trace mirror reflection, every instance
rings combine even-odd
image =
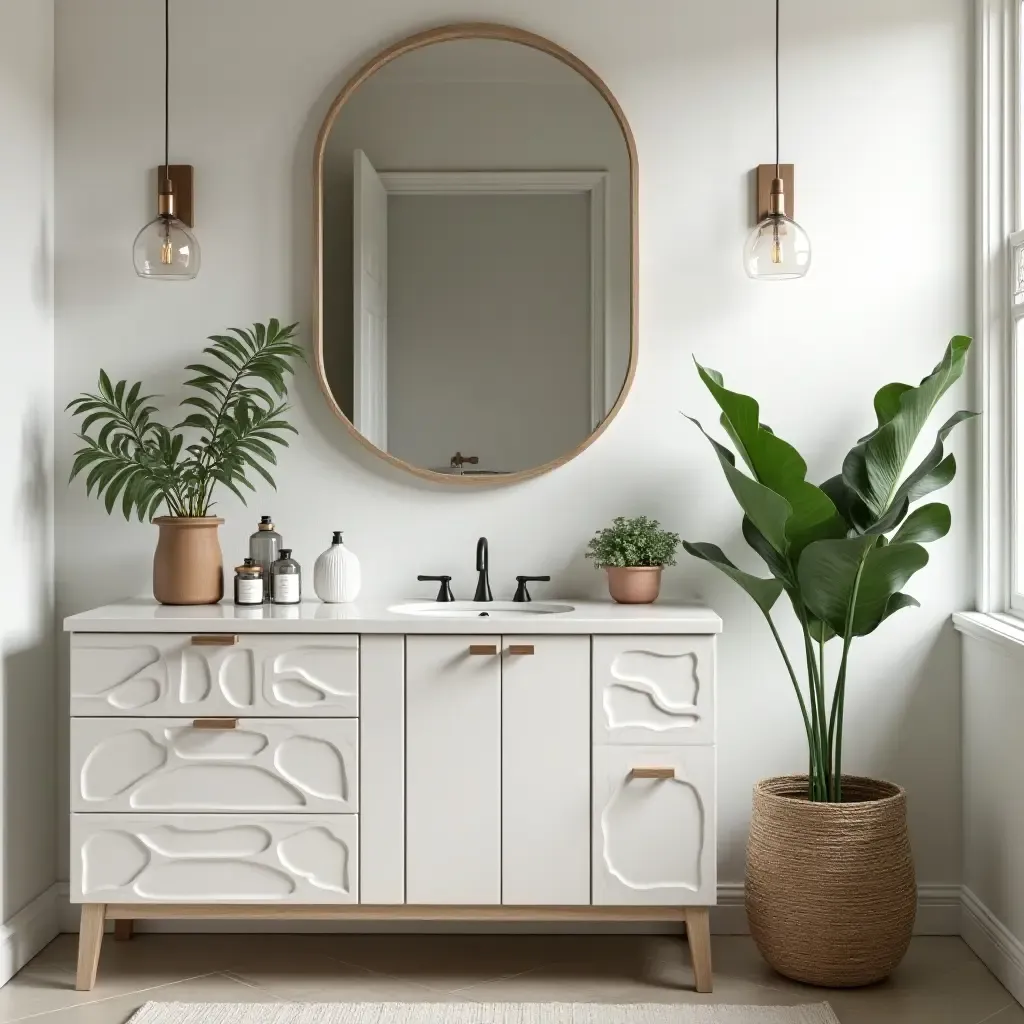
[[[516,474],[573,455],[612,411],[629,376],[632,347],[632,246],[630,154],[620,122],[604,97],[589,80],[557,57],[527,45],[501,39],[469,38],[434,43],[400,55],[376,71],[342,104],[328,130],[322,149],[321,373],[338,408],[368,442],[413,468],[444,474]]]

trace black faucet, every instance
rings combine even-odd
[[[486,537],[482,537],[478,540],[476,558],[476,566],[479,576],[476,590],[473,600],[477,602],[489,602],[493,600],[488,573],[488,543]]]

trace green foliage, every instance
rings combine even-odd
[[[645,516],[632,518],[616,517],[611,526],[598,531],[589,543],[585,557],[594,559],[597,567],[647,567],[675,565],[675,553],[680,541],[679,535],[660,528],[660,523]]]
[[[216,484],[224,485],[245,502],[243,489],[256,490],[246,475],[252,470],[275,487],[267,465],[277,464],[272,444],[287,446],[284,431],[296,432],[283,416],[288,412],[286,378],[293,370],[293,360],[302,358],[301,348],[294,342],[296,323],[283,327],[274,319],[246,330],[230,327],[230,335],[211,336],[204,352],[210,360],[185,367],[195,374],[185,384],[196,392],[181,401],[185,417],[171,429],[152,419],[158,409],[150,403],[155,396],[142,394],[142,383],[112,382],[106,372],[100,369],[97,392],[84,394],[67,404],[73,416],[84,416],[77,436],[85,445],[75,453],[70,480],[87,471],[87,492],[103,499],[109,514],[118,502],[126,519],[136,512],[140,521],[152,518],[163,506],[171,516],[198,517],[210,515]]]
[[[951,340],[940,363],[916,386],[893,382],[878,390],[874,402],[877,426],[846,455],[841,472],[818,487],[806,481],[806,464],[798,452],[761,422],[758,403],[751,397],[727,390],[720,374],[696,364],[699,375],[721,409],[720,422],[749,472],[738,469],[735,453],[699,429],[708,438],[743,513],[742,532],[745,540],[764,562],[772,576],[764,579],[739,569],[714,544],[683,542],[686,552],[712,564],[744,589],[767,619],[796,692],[809,745],[811,800],[841,802],[843,716],[849,653],[853,638],[870,634],[893,613],[919,603],[901,589],[928,562],[924,543],[943,538],[950,530],[950,511],[944,504],[930,503],[910,512],[910,504],[949,483],[955,477],[955,458],[944,453],[944,442],[955,426],[976,414],[958,411],[938,431],[935,443],[920,464],[907,473],[909,456],[935,406],[964,370],[971,339],[959,335]],[[784,591],[802,629],[805,675],[802,683],[772,618],[772,609]],[[834,638],[842,640],[842,651],[830,703],[826,694],[825,647]]]

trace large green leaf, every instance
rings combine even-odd
[[[926,550],[917,543],[880,544],[878,537],[864,536],[835,540],[826,540],[813,543],[805,550],[798,569],[798,580],[802,597],[812,613],[826,623],[840,636],[846,636],[846,622],[856,586],[857,593],[853,616],[852,635],[862,635],[873,630],[885,616],[888,603],[913,574],[929,562]]]
[[[906,462],[919,435],[937,402],[953,383],[962,375],[971,341],[968,337],[956,336],[950,342],[939,365],[917,386],[901,390],[902,385],[889,385],[876,395],[876,413],[880,420],[889,417],[851,451],[843,461],[843,478],[847,486],[854,491],[876,518],[881,518],[890,508],[898,491]]]
[[[683,541],[683,547],[688,553],[712,564],[736,582],[755,602],[766,617],[784,589],[781,581],[774,579],[763,579],[744,572],[732,563],[720,548],[713,544],[704,542],[692,542]]]
[[[847,529],[830,497],[821,489],[806,480],[807,465],[797,450],[759,422],[759,404],[751,397],[725,388],[721,374],[696,363],[699,375],[721,409],[721,422],[756,480],[785,499],[793,509],[784,527],[790,555],[795,563],[801,551],[809,542],[830,537],[842,537]]]
[[[951,526],[951,515],[948,506],[940,503],[930,503],[920,507],[908,516],[892,539],[893,544],[905,542],[925,543],[940,539],[948,534]]]
[[[786,523],[793,512],[789,502],[772,490],[736,469],[734,454],[710,436],[696,419],[687,417],[698,427],[713,447],[734,495],[747,516],[777,552],[784,555],[788,550],[788,540],[786,536]]]

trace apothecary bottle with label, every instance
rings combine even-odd
[[[245,558],[243,564],[235,568],[234,589],[234,600],[236,605],[262,605],[264,598],[264,581],[262,567],[251,558]]]
[[[301,600],[301,569],[298,562],[291,557],[293,549],[282,549],[279,558],[273,563],[271,571],[272,591],[271,601],[276,604],[298,604]]]

